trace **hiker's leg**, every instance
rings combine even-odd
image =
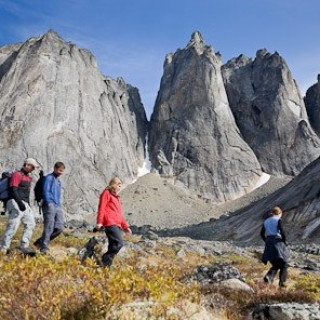
[[[111,227],[106,227],[105,231],[108,238],[109,245],[108,246],[108,250],[102,257],[102,261],[104,266],[110,267],[116,254],[119,252],[123,245],[122,235],[122,231],[120,227],[116,226],[109,226]]]
[[[43,239],[45,226],[44,217],[43,219],[43,232],[40,238],[37,239],[34,243],[35,246],[39,248],[41,248],[43,245]],[[59,235],[62,231],[60,230],[56,230],[55,224],[57,223],[55,222],[54,223],[54,225],[52,233],[50,236],[50,241]],[[46,208],[44,208],[45,205],[42,207],[43,217],[45,216],[44,212],[46,212]],[[57,213],[55,209],[55,221],[56,221],[56,215]],[[54,205],[53,203],[52,205]]]
[[[23,213],[21,220],[24,226],[24,231],[21,240],[20,248],[23,250],[27,249],[29,246],[32,235],[36,224],[35,225],[35,220],[34,215],[29,205],[25,202],[26,209]]]
[[[280,263],[280,270],[279,281],[279,285],[282,286],[284,285],[287,279],[287,272],[288,264],[284,261],[282,260]]]
[[[65,222],[63,213],[60,206],[56,206],[55,204],[55,212],[56,210],[55,219],[54,228],[52,233],[50,237],[50,241],[54,239],[61,234],[64,228],[64,226]]]
[[[278,265],[277,260],[275,261],[271,261],[272,266],[269,270],[264,278],[264,281],[270,283],[272,283],[275,277],[278,270],[279,270],[279,266]]]
[[[45,204],[43,207],[43,214],[44,224],[42,238],[41,236],[42,242],[42,247],[41,249],[47,250],[49,247],[50,238],[52,233],[53,233],[55,220],[55,207],[53,203],[48,203],[50,204]]]
[[[1,248],[4,250],[8,250],[10,247],[11,241],[13,236],[14,236],[18,229],[22,216],[22,212],[20,211],[18,206],[15,200],[9,200],[7,204],[8,218],[8,220],[5,232],[2,238],[1,244]]]

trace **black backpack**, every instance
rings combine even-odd
[[[43,170],[40,170],[39,174],[39,178],[36,183],[34,188],[34,192],[35,200],[38,204],[40,206],[41,201],[43,198],[43,194],[42,190],[44,178],[44,174]]]

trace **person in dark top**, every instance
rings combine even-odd
[[[11,176],[9,184],[9,199],[6,206],[9,216],[9,217],[5,232],[2,238],[0,248],[1,252],[9,253],[12,237],[16,234],[21,221],[24,226],[24,231],[22,235],[20,246],[20,250],[25,253],[29,253],[30,252],[29,248],[30,240],[32,236],[35,225],[34,215],[30,207],[30,194],[32,179],[29,174],[39,166],[36,160],[32,158],[27,158],[24,163],[23,168],[19,171],[14,172]]]
[[[34,242],[34,245],[39,248],[41,253],[46,254],[49,250],[49,245],[50,241],[54,239],[62,233],[65,224],[64,217],[61,207],[61,183],[59,177],[64,174],[65,168],[65,164],[62,162],[56,162],[54,166],[53,172],[49,174],[44,177],[44,182],[42,187],[43,203],[42,208],[44,221],[43,232],[41,237]]]
[[[271,212],[271,216],[266,219],[263,224],[261,230],[260,234],[262,238],[265,242],[265,247],[262,258],[262,262],[266,264],[270,262],[272,266],[266,275],[265,274],[264,281],[267,283],[272,283],[279,269],[280,270],[279,277],[279,287],[286,287],[288,262],[289,258],[289,252],[286,245],[286,238],[285,233],[283,229],[281,220],[282,214],[282,210],[278,207],[274,207]]]

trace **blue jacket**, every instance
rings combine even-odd
[[[47,174],[44,178],[44,182],[42,187],[43,197],[44,204],[53,203],[59,206],[61,205],[61,183],[59,179],[53,174],[55,173]]]

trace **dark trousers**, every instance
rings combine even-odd
[[[122,230],[120,227],[116,226],[105,227],[105,232],[108,239],[108,250],[102,257],[102,262],[104,266],[109,267],[111,266],[114,258],[118,252],[119,252],[123,245],[122,234]]]
[[[286,282],[287,278],[287,270],[288,266],[286,262],[282,259],[276,259],[278,260],[271,261],[272,266],[266,275],[266,279],[267,277],[271,283],[274,279],[278,271],[279,269],[280,271],[279,277],[280,283],[280,284],[284,284]]]

